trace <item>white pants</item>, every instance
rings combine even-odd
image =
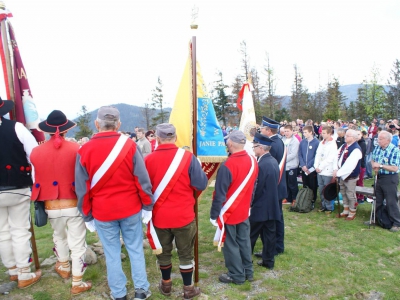
[[[53,239],[55,246],[54,251],[60,262],[65,262],[69,260],[69,250],[71,250],[72,270],[72,276],[79,276],[83,275],[84,269],[83,262],[84,264],[84,257],[86,250],[86,227],[82,217],[77,208],[73,208],[54,210],[46,210],[51,225],[54,231],[53,235]]]
[[[29,230],[30,228],[30,188],[22,188],[24,189],[19,189],[4,191],[0,191],[0,255],[3,263],[6,268],[10,268],[16,266],[19,268],[24,268],[30,266],[30,256],[32,252],[30,241],[31,234]]]

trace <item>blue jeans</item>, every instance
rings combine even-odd
[[[143,247],[143,236],[141,218],[141,212],[123,219],[107,222],[103,222],[95,219],[95,225],[99,236],[102,243],[106,260],[108,284],[114,297],[118,299],[127,295],[126,283],[127,281],[122,269],[120,252],[121,254],[120,233],[121,232],[130,259],[131,265],[132,280],[136,289],[140,288],[147,291],[150,285],[147,279],[146,268]]]

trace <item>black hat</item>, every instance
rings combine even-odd
[[[5,115],[14,108],[14,102],[10,100],[2,100],[0,96],[0,116],[4,116]]]
[[[56,133],[57,129],[59,130],[59,133],[63,133],[76,126],[76,123],[73,122],[67,119],[64,113],[59,110],[54,110],[48,115],[47,120],[43,121],[38,124],[39,129],[44,132],[49,133]]]
[[[338,188],[336,180],[335,182],[330,183],[323,188],[322,193],[325,200],[330,201],[336,199],[338,195]]]
[[[261,134],[257,132],[256,131],[254,138],[253,143],[257,143],[268,146],[272,146],[271,145],[273,141],[274,140],[272,140],[266,136]]]
[[[280,124],[276,121],[267,117],[263,116],[262,121],[262,125],[263,127],[267,127],[271,128],[278,129]]]

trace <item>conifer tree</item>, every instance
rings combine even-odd
[[[228,88],[228,84],[227,86],[223,81],[223,76],[222,72],[218,72],[218,76],[219,76],[218,80],[214,82],[213,95],[212,101],[213,101],[215,111],[217,119],[221,121],[223,125],[227,125],[227,114],[231,106],[228,95],[225,93],[225,89]]]
[[[156,116],[152,118],[152,127],[156,127],[159,124],[168,122],[169,112],[165,110],[165,104],[163,96],[163,85],[161,80],[159,76],[158,78],[156,87],[152,90],[152,99],[151,106],[153,111],[159,110]]]
[[[326,109],[324,114],[324,118],[327,119],[333,120],[337,120],[342,117],[343,114],[344,116],[344,102],[346,98],[340,90],[340,84],[338,79],[337,78],[333,78],[333,80],[328,82],[326,94],[327,103],[326,105]]]
[[[396,59],[390,72],[388,82],[389,86],[389,90],[387,94],[387,102],[385,106],[386,107],[385,111],[391,113],[391,116],[387,116],[390,118],[396,117],[396,119],[399,119],[400,115],[400,60]]]
[[[80,115],[77,122],[77,126],[79,129],[75,136],[76,140],[78,140],[82,138],[82,137],[86,137],[90,138],[93,134],[93,132],[90,127],[89,125],[91,121],[91,116],[87,109],[86,105],[82,105],[80,112]]]

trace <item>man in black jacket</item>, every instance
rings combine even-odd
[[[277,162],[269,152],[273,141],[266,136],[256,133],[254,139],[253,151],[258,159],[259,171],[256,188],[251,206],[250,223],[250,235],[252,251],[253,252],[257,239],[260,234],[264,237],[262,239],[263,245],[262,256],[262,260],[258,262],[258,266],[263,266],[269,269],[274,269],[274,259],[276,243],[276,221],[281,219],[281,212],[278,199],[278,189],[279,167]]]

